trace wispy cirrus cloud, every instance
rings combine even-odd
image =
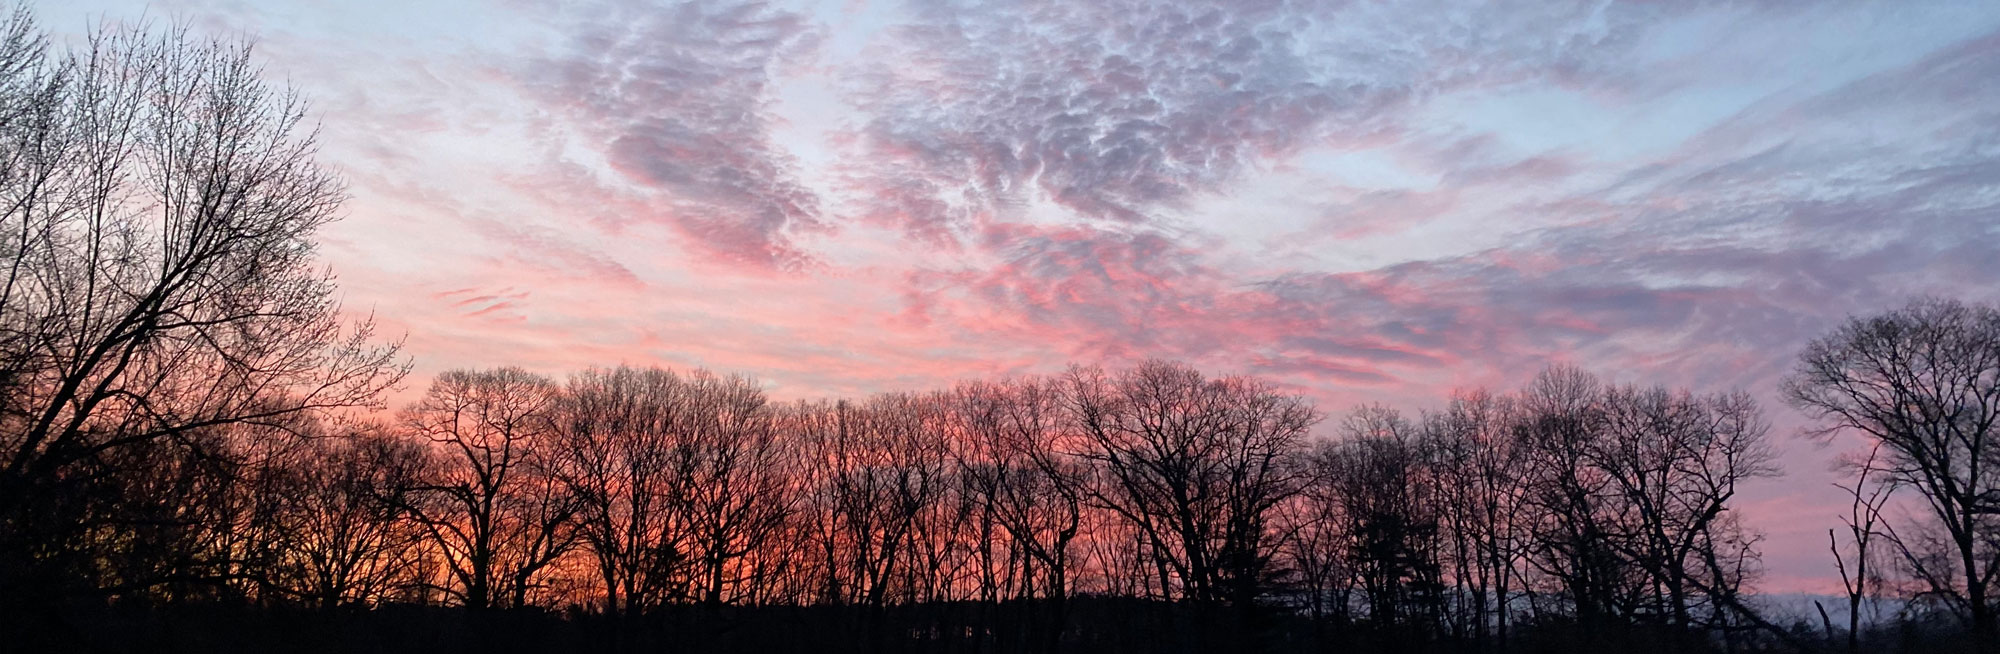
[[[823,226],[819,194],[797,181],[791,155],[771,138],[772,119],[767,112],[775,68],[810,51],[814,35],[807,17],[761,2],[673,3],[606,2],[574,7],[558,25],[563,41],[549,54],[528,62],[518,76],[533,98],[569,124],[576,147],[590,152],[617,173],[617,181],[594,189],[598,193],[635,192],[647,205],[646,214],[618,216],[620,220],[661,221],[677,229],[683,245],[706,257],[755,269],[796,270],[812,257],[793,241],[796,234]]]
[[[953,242],[985,220],[1018,218],[1026,206],[1045,200],[1080,218],[1138,224],[1159,220],[1196,195],[1223,192],[1240,177],[1313,148],[1381,146],[1414,131],[1408,116],[1423,100],[1452,89],[1544,79],[1558,84],[1614,79],[1611,55],[1626,49],[1638,24],[1659,12],[1643,9],[1526,4],[1469,11],[1450,6],[1376,11],[1364,6],[1310,3],[1006,2],[919,4],[851,77],[850,96],[865,119],[857,140],[863,152],[857,165],[865,216],[903,227],[926,241]]]

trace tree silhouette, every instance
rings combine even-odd
[[[1934,596],[1942,598],[1967,620],[1981,649],[1997,642],[1993,588],[2000,573],[2000,469],[2000,353],[2000,309],[1926,297],[1900,309],[1875,316],[1858,317],[1807,346],[1785,388],[1791,403],[1819,420],[1821,434],[1853,429],[1886,445],[1883,471],[1897,486],[1916,490],[1946,540],[1948,556],[1929,557],[1913,539],[1889,538],[1906,563]]]
[[[103,30],[75,51],[54,53],[24,10],[0,24],[0,270],[0,494],[0,585],[31,604],[51,593],[127,594],[243,577],[230,552],[148,540],[193,537],[214,519],[187,517],[230,481],[241,440],[281,437],[317,417],[370,405],[407,370],[391,347],[371,344],[371,323],[343,323],[331,276],[313,262],[314,232],[335,218],[343,192],[337,178],[314,162],[315,140],[298,96],[262,82],[247,45],[191,38],[185,31]]]

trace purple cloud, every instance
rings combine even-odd
[[[798,232],[815,230],[823,224],[818,194],[797,181],[792,156],[771,138],[772,121],[766,112],[775,66],[807,49],[814,37],[808,22],[800,15],[759,2],[710,3],[690,2],[664,7],[620,2],[576,10],[577,17],[561,26],[567,41],[559,52],[529,64],[523,80],[542,102],[560,112],[620,177],[652,204],[651,215],[623,216],[627,220],[657,220],[677,228],[684,244],[713,259],[753,268],[795,270],[812,258],[792,240]]]

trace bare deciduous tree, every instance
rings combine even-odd
[[[1341,531],[1348,536],[1346,557],[1366,603],[1369,619],[1383,625],[1398,626],[1413,623],[1428,628],[1441,617],[1444,593],[1440,555],[1441,500],[1437,472],[1429,466],[1429,446],[1418,427],[1393,410],[1374,405],[1352,412],[1342,426],[1340,440],[1328,444],[1319,457],[1322,483],[1328,484],[1342,520]]]
[[[1527,449],[1515,444],[1513,429],[1517,419],[1514,398],[1478,390],[1455,393],[1446,409],[1429,417],[1426,427],[1436,448],[1446,525],[1452,540],[1457,582],[1464,590],[1454,594],[1470,604],[1470,613],[1460,621],[1469,625],[1474,642],[1486,643],[1489,635],[1505,642],[1512,610],[1511,598],[1520,580],[1518,567],[1526,518],[1523,494],[1529,490],[1517,468]]]
[[[1862,607],[1885,582],[1876,560],[1879,556],[1872,546],[1880,533],[1883,508],[1895,489],[1890,481],[1883,478],[1877,466],[1883,445],[1878,441],[1865,456],[1843,464],[1853,469],[1855,477],[1851,484],[1836,484],[1850,499],[1849,512],[1840,518],[1848,536],[1845,554],[1835,529],[1828,529],[1829,548],[1834,558],[1847,603],[1847,621],[1846,642],[1849,653],[1858,652],[1862,618]],[[1822,619],[1828,621],[1821,607]]]
[[[1067,602],[1072,591],[1073,544],[1083,528],[1085,508],[1083,486],[1089,482],[1089,470],[1077,459],[1063,453],[1077,446],[1068,436],[1055,381],[1031,377],[999,383],[962,384],[954,394],[954,412],[963,432],[959,474],[983,517],[999,527],[1005,538],[984,529],[974,538],[984,566],[980,584],[984,601],[997,602],[1004,596],[1014,599],[1043,599],[1050,605],[1044,620],[1031,624],[1029,639],[1048,651],[1054,651],[1067,619]],[[1006,558],[996,564],[993,548],[1007,546]]]
[[[712,608],[754,595],[757,573],[744,565],[744,560],[770,544],[796,508],[797,499],[790,478],[799,454],[780,431],[762,390],[748,378],[697,371],[686,380],[694,399],[686,428],[692,436],[693,474],[687,497],[693,530],[692,553],[696,562],[700,600]]]
[[[605,611],[635,615],[666,602],[690,565],[686,545],[693,524],[684,507],[693,460],[678,441],[682,413],[691,410],[681,379],[666,370],[621,368],[611,370],[593,369],[573,376],[560,404],[556,445],[551,453],[557,473],[580,503],[579,532],[594,556],[604,584]]]
[[[1765,437],[1768,430],[1753,399],[1741,393],[1699,397],[1663,388],[1618,387],[1605,391],[1602,436],[1590,445],[1588,461],[1611,481],[1611,490],[1625,507],[1617,513],[1617,532],[1605,541],[1646,574],[1648,581],[1641,606],[1651,617],[1684,631],[1695,624],[1694,606],[1697,595],[1714,610],[1736,610],[1746,562],[1754,556],[1727,513],[1742,481],[1777,474]]]
[[[1599,380],[1578,368],[1556,366],[1543,371],[1520,395],[1520,420],[1516,425],[1516,440],[1524,450],[1523,469],[1530,490],[1524,497],[1532,521],[1526,561],[1559,586],[1576,618],[1586,629],[1608,623],[1626,613],[1639,581],[1625,568],[1610,542],[1620,508],[1608,502],[1613,481],[1589,461],[1604,420]]]
[[[1927,582],[1930,592],[1948,601],[1966,619],[1982,648],[1997,642],[1994,588],[2000,569],[2000,429],[2000,309],[1926,297],[1894,311],[1851,321],[1808,345],[1784,388],[1791,403],[1818,420],[1820,435],[1853,429],[1886,445],[1881,467],[1897,486],[1916,490],[1949,544],[1950,557],[1922,556],[1914,543],[1892,538],[1917,576]]]
[[[346,324],[333,298],[334,280],[314,259],[314,233],[334,218],[344,193],[337,177],[314,162],[316,143],[300,97],[264,83],[246,45],[193,39],[182,31],[104,30],[75,51],[53,54],[25,13],[17,13],[0,28],[0,203],[0,480],[0,517],[8,572],[69,565],[34,553],[35,543],[81,536],[78,498],[124,471],[138,452],[226,445],[229,438],[287,430],[305,416],[370,405],[405,372],[394,347],[372,345],[370,323]],[[216,461],[224,449],[173,454],[191,461]],[[115,501],[90,510],[96,521],[119,510]],[[88,564],[88,548],[74,548],[69,563]],[[127,578],[120,587],[145,587],[146,579]]]
[[[1273,508],[1297,491],[1301,471],[1294,460],[1318,414],[1303,399],[1278,392],[1261,382],[1242,378],[1205,379],[1189,366],[1151,360],[1114,377],[1096,369],[1073,368],[1063,381],[1072,421],[1089,442],[1079,454],[1099,467],[1102,480],[1091,487],[1094,501],[1133,524],[1152,553],[1161,591],[1195,601],[1230,601],[1245,606],[1260,592],[1274,544],[1267,539],[1267,518]]]
[[[404,412],[404,423],[411,433],[430,444],[437,459],[428,477],[406,492],[406,511],[424,528],[432,544],[439,549],[453,581],[446,591],[468,608],[483,609],[506,603],[519,606],[533,587],[534,576],[573,547],[576,537],[572,522],[577,510],[575,497],[556,476],[547,457],[555,432],[556,386],[547,379],[519,369],[504,368],[487,371],[449,371],[438,376],[423,399]]]
[[[415,443],[394,437],[384,425],[361,424],[342,433],[314,436],[259,473],[257,491],[266,507],[253,527],[267,532],[274,557],[267,580],[282,593],[324,607],[376,604],[395,597],[417,582],[415,574],[423,553],[423,532],[403,514],[406,494],[425,476],[426,453]]]

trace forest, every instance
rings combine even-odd
[[[106,28],[80,47],[58,47],[24,10],[0,24],[0,604],[14,651],[255,651],[1372,652],[1994,652],[2000,568],[2000,308],[1935,297],[1830,326],[1799,354],[1775,409],[1741,391],[1616,382],[1555,362],[1517,389],[1463,389],[1418,413],[1371,405],[1333,413],[1274,383],[1157,359],[842,399],[774,401],[756,378],[706,370],[607,365],[554,377],[503,365],[416,378],[397,342],[339,306],[335,278],[315,257],[316,231],[338,217],[345,195],[339,175],[316,162],[314,118],[299,93],[267,81],[247,44],[174,30]],[[1816,616],[1776,615],[1758,600],[1759,532],[1738,513],[1742,486],[1781,475],[1769,411],[1802,411],[1819,436],[1865,434],[1836,492],[1853,510],[1830,527],[1827,570],[1847,591],[1816,602]],[[416,383],[415,401],[391,407],[392,391]]]

